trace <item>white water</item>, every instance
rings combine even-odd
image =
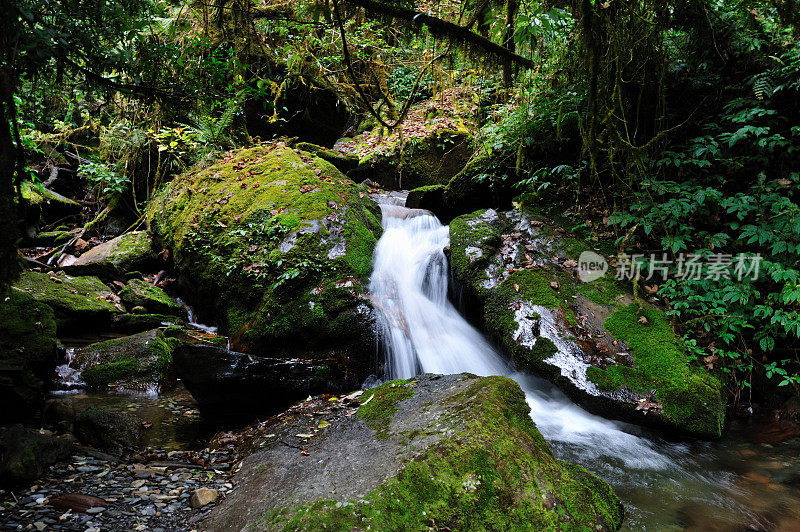
[[[632,425],[608,420],[584,411],[548,382],[513,369],[487,340],[461,316],[448,299],[448,265],[443,251],[449,244],[449,228],[428,212],[383,204],[382,208],[384,232],[376,247],[370,286],[371,299],[379,310],[381,342],[384,350],[387,378],[409,378],[421,373],[449,374],[467,372],[482,375],[505,375],[519,383],[531,408],[531,417],[560,458],[580,463],[611,482],[628,506],[627,528],[661,530],[666,523],[660,519],[666,508],[702,499],[711,506],[723,509],[730,506],[728,496],[719,490],[730,483],[730,474],[695,456],[708,448],[700,444],[686,445],[666,442],[654,434]]]
[[[449,244],[449,228],[428,212],[391,205],[382,205],[384,232],[376,247],[370,289],[373,301],[382,312],[381,326],[382,344],[385,350],[386,372],[392,378],[409,378],[421,373],[451,374],[465,372],[481,375],[506,375],[517,381],[525,392],[535,422],[547,439],[583,446],[594,454],[608,454],[623,461],[626,467],[660,468],[669,466],[669,460],[654,449],[650,442],[622,430],[617,423],[589,414],[539,380],[523,373],[515,372],[484,337],[463,318],[447,298],[449,277],[446,257],[443,251]]]

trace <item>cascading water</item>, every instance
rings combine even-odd
[[[737,494],[731,480],[733,474],[720,469],[709,455],[709,444],[672,444],[641,428],[592,415],[578,407],[548,382],[514,370],[485,338],[463,318],[448,299],[449,270],[444,250],[449,244],[449,229],[427,211],[381,203],[384,232],[375,249],[373,273],[370,280],[371,297],[380,314],[381,342],[384,350],[387,378],[409,378],[421,373],[448,374],[466,372],[482,375],[505,375],[517,381],[526,394],[533,420],[560,458],[580,463],[610,482],[628,507],[627,528],[660,530],[674,526],[676,517],[685,505],[697,501],[736,520],[757,521],[746,509],[733,501]]]

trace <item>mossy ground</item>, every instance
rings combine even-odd
[[[605,369],[591,368],[588,375],[590,379],[603,389],[614,390],[624,386],[639,392],[656,391],[655,397],[663,403],[663,414],[679,425],[699,434],[715,437],[721,436],[724,420],[724,398],[721,385],[717,378],[700,368],[691,366],[682,345],[664,314],[654,308],[639,308],[635,303],[616,310],[606,321],[604,327],[616,338],[625,342],[633,354],[635,367],[612,366]],[[640,317],[645,317],[646,323],[639,322]]]
[[[326,313],[336,306],[352,318],[362,286],[371,269],[372,252],[381,230],[379,208],[365,197],[364,191],[321,158],[285,147],[265,144],[232,153],[214,166],[182,175],[168,185],[153,202],[148,212],[151,228],[166,247],[172,248],[177,266],[189,288],[205,300],[217,301],[214,310],[223,328],[232,333],[234,346],[245,351],[267,343],[279,346],[306,341],[301,332],[314,328],[317,337],[323,340],[333,336],[329,323],[335,323],[339,316]],[[322,297],[341,301],[326,305]],[[341,283],[348,277],[356,278],[357,283]]]
[[[379,530],[616,530],[622,521],[623,508],[609,486],[580,467],[557,461],[529,416],[529,409],[521,389],[512,380],[502,377],[489,377],[477,380],[464,391],[453,395],[447,400],[452,406],[452,424],[461,428],[410,462],[395,476],[359,500],[344,503],[322,500],[295,509],[272,512],[253,527],[286,530],[359,530],[367,528]]]

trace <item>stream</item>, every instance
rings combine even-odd
[[[380,329],[387,373],[390,378],[408,378],[423,373],[505,375],[517,381],[525,393],[534,421],[559,458],[580,464],[610,483],[627,508],[623,530],[800,530],[800,438],[773,426],[766,428],[733,424],[722,442],[671,442],[657,432],[595,416],[578,407],[548,381],[514,370],[482,335],[466,321],[448,299],[449,270],[444,250],[449,244],[449,228],[425,210],[408,209],[390,200],[381,202],[384,232],[376,247],[370,289],[373,300],[381,312]],[[760,442],[754,436],[765,429],[770,436]]]

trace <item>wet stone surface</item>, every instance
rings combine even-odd
[[[57,464],[34,485],[17,491],[0,490],[0,530],[124,530],[173,531],[198,529],[198,524],[233,487],[230,478],[236,456],[226,451],[207,451],[158,451],[140,454],[119,462],[113,462],[88,456],[73,456],[72,461]],[[201,488],[217,491],[217,501],[194,509],[190,503],[193,492]]]

